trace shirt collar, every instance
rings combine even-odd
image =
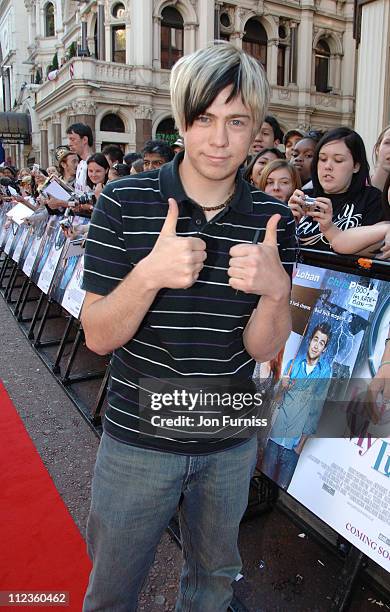
[[[172,161],[167,163],[162,166],[159,172],[159,187],[162,197],[166,200],[170,197],[174,198],[178,203],[189,199],[185,191],[179,175],[179,166],[184,156],[184,152],[179,152]],[[239,213],[251,213],[253,210],[253,203],[250,185],[243,179],[243,173],[239,168],[236,178],[236,188],[234,197],[229,206]]]

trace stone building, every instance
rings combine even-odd
[[[28,85],[11,81],[13,109],[30,114],[32,129],[32,146],[18,153],[25,158],[40,160],[43,166],[51,162],[53,148],[65,141],[65,131],[70,122],[83,121],[92,126],[98,151],[105,143],[118,143],[127,151],[139,150],[146,139],[158,135],[170,140],[175,132],[170,110],[169,95],[170,68],[179,57],[205,45],[216,38],[227,40],[256,56],[265,67],[272,91],[270,110],[286,129],[294,126],[322,128],[343,124],[352,126],[354,118],[354,101],[356,45],[353,35],[354,17],[354,0],[200,0],[28,0],[24,0],[25,9],[19,24],[24,33],[20,40],[15,29],[12,44],[19,54],[24,53],[24,66],[28,68]],[[2,0],[17,7],[23,0]]]

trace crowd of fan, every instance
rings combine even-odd
[[[292,129],[284,134],[276,118],[267,116],[253,142],[250,153],[242,169],[245,179],[271,196],[287,204],[292,210],[296,223],[298,241],[301,247],[324,252],[353,253],[362,252],[384,259],[390,258],[390,126],[386,127],[379,135],[373,151],[374,166],[371,174],[364,143],[359,134],[348,127],[333,128],[328,131]],[[71,227],[63,227],[68,237],[73,238],[88,231],[88,223],[77,223],[78,217],[91,217],[94,205],[106,183],[131,175],[157,169],[185,149],[181,136],[172,146],[161,140],[148,140],[140,153],[124,153],[118,145],[107,145],[101,152],[93,153],[93,136],[90,127],[77,122],[67,129],[68,144],[59,146],[55,152],[55,164],[45,169],[35,165],[17,170],[11,166],[0,166],[1,199],[23,203],[35,211],[29,222],[34,223],[34,217],[69,214],[75,221]],[[45,194],[45,187],[55,177],[71,188],[74,194],[68,203]]]

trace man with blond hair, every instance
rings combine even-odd
[[[87,540],[93,567],[83,610],[133,611],[161,536],[178,507],[184,559],[176,610],[199,612],[225,612],[232,598],[232,582],[242,566],[237,544],[239,524],[247,504],[249,484],[257,453],[257,433],[244,427],[234,433],[226,426],[195,433],[176,424],[177,418],[196,419],[184,399],[174,406],[175,417],[162,426],[155,426],[159,406],[144,400],[163,378],[172,398],[185,397],[175,388],[181,383],[187,387],[200,378],[202,387],[222,385],[227,377],[233,386],[249,384],[256,360],[267,361],[282,348],[290,332],[290,278],[295,255],[295,227],[289,208],[245,183],[239,169],[262,122],[270,93],[262,67],[256,60],[228,43],[211,46],[180,59],[171,71],[171,101],[175,119],[186,149],[160,168],[107,185],[96,205],[86,248],[84,286],[87,292],[81,317],[88,347],[99,354],[113,352],[104,429],[95,467]],[[165,401],[168,393],[158,395]]]

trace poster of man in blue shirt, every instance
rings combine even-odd
[[[280,386],[281,399],[277,411],[277,415],[263,456],[262,471],[282,488],[287,489],[292,477],[301,452],[307,438],[316,432],[324,403],[326,398],[331,377],[331,367],[328,359],[324,358],[332,337],[330,325],[324,321],[314,327],[310,336],[306,352],[302,357],[297,356],[288,362]]]

